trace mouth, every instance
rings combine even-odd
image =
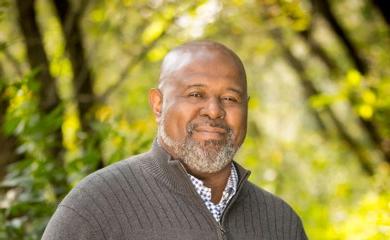
[[[192,134],[195,139],[202,140],[221,140],[225,139],[227,132],[226,128],[207,126],[198,126],[193,130]]]

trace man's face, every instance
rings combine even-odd
[[[198,57],[193,60],[170,75],[169,79],[166,79],[161,89],[162,98],[161,115],[159,119],[159,140],[168,150],[171,154],[180,159],[191,169],[202,172],[217,172],[230,163],[235,153],[244,140],[246,132],[247,110],[247,100],[246,83],[232,59],[217,52],[204,57]]]

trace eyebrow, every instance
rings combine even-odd
[[[235,92],[240,95],[242,96],[243,94],[244,93],[240,90],[232,87],[228,87],[230,88],[227,88],[227,90]],[[206,85],[202,84],[192,84],[188,86],[185,88],[188,89],[195,87],[207,87]]]

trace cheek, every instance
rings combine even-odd
[[[172,105],[167,105],[165,109],[164,108],[165,127],[166,133],[172,138],[177,141],[184,140],[187,134],[187,124],[193,119],[194,111],[189,107],[184,104],[170,104]]]
[[[233,137],[236,144],[240,145],[243,141],[245,137],[247,128],[247,115],[245,111],[241,110],[234,110],[236,111],[231,111],[231,112],[226,120],[228,124],[232,129],[233,131]]]

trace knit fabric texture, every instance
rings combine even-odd
[[[254,185],[247,180],[249,173],[239,165],[235,163],[239,179],[236,193],[229,202],[219,222],[216,221],[195,189],[180,162],[173,159],[155,142],[151,151],[114,164],[100,170],[83,179],[63,200],[50,220],[43,234],[42,240],[172,240],[223,240],[243,240],[270,239],[303,240],[307,239],[300,219],[291,208],[284,201],[268,192]]]
[[[202,199],[204,203],[215,219],[219,222],[222,214],[231,198],[233,197],[236,192],[237,188],[238,180],[238,175],[233,163],[231,165],[231,172],[219,203],[215,204],[211,201],[212,197],[211,188],[209,188],[203,184],[203,181],[190,174],[188,174],[193,185],[194,185],[195,189]]]

